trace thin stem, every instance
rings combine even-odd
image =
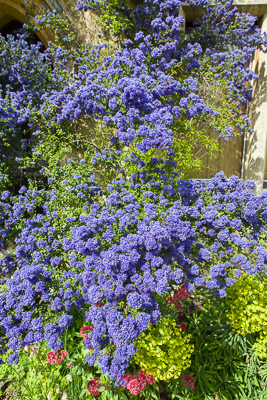
[[[36,373],[37,377],[39,377],[39,381],[41,389],[41,392],[44,396],[45,398],[45,391],[42,384],[42,380],[40,378],[38,371],[35,366],[32,359],[31,358],[30,356],[30,361]]]
[[[23,383],[24,382],[20,380],[20,378],[19,374],[12,366],[12,364],[10,365],[12,370],[14,370],[17,375],[18,375],[19,379],[19,381],[20,385],[25,387],[27,391],[29,391],[31,399],[32,397],[33,399],[33,394],[30,389],[28,385],[24,385]]]

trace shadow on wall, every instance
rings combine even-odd
[[[245,168],[245,174],[244,178],[254,180],[256,184],[256,191],[261,193],[262,187],[262,182],[264,178],[264,174],[266,154],[267,128],[267,92],[266,88],[267,72],[267,63],[261,59],[267,55],[261,54],[257,68],[255,72],[259,77],[255,84],[254,89],[253,101],[250,106],[249,115],[255,132],[248,138],[247,145]]]
[[[25,9],[21,5],[23,2],[23,0],[0,0],[0,32],[4,35],[12,33],[18,29],[20,29],[23,24],[27,22],[25,15]],[[38,33],[38,37],[33,41],[41,41],[46,48],[48,43],[51,39],[47,32],[43,31]],[[38,8],[38,2],[36,2]]]
[[[20,30],[23,26],[23,24],[18,21],[14,20],[9,21],[7,24],[0,28],[0,33],[3,37],[7,37],[7,35],[14,34],[15,34],[20,31]],[[46,47],[39,37],[37,35],[33,35],[28,41],[31,44],[36,44],[41,41],[43,45],[41,49],[42,53],[44,51]]]
[[[21,29],[23,25],[23,24],[18,21],[14,20],[9,21],[7,24],[0,28],[0,32],[2,36],[6,37],[8,34],[12,34]]]

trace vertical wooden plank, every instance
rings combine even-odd
[[[219,139],[220,152],[215,155],[215,157],[207,156],[203,157],[203,165],[201,171],[194,174],[194,178],[206,179],[210,178],[220,171],[224,171],[225,176],[229,178],[230,176],[235,175],[241,177],[242,160],[243,144],[243,136],[236,136],[227,141],[222,138]],[[266,176],[267,174],[267,165],[266,167]]]

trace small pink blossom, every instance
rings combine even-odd
[[[31,349],[30,352],[30,356],[31,358],[34,354],[38,354],[39,352],[39,347],[35,344],[34,344]]]
[[[100,380],[99,376],[98,378],[92,379],[88,381],[86,388],[89,393],[95,395],[93,396],[97,396],[100,395],[100,391],[97,389],[100,389],[102,385],[100,381]]]
[[[25,345],[24,347],[24,351],[27,352],[29,352],[29,345]]]
[[[191,391],[195,389],[194,380],[193,376],[187,375],[186,375],[183,377],[184,381],[183,383],[185,387],[190,387],[190,389]]]
[[[83,338],[84,339],[88,339],[89,337],[88,338],[88,333],[93,331],[93,326],[84,326],[80,328],[79,332],[80,334]]]
[[[151,376],[153,375],[146,374],[146,378],[148,383],[152,385],[155,381],[155,379]]]
[[[128,389],[130,392],[130,394],[137,394],[141,393],[144,389],[146,385],[146,383],[152,384],[154,383],[154,379],[151,375],[147,374],[141,370],[138,371],[138,376],[127,373],[121,378],[121,386]],[[124,385],[123,381],[127,382]]]
[[[133,379],[134,377],[132,374],[128,373],[126,373],[121,379],[121,380],[125,380],[126,383],[124,384],[121,383],[121,386],[124,388],[126,388],[126,386],[129,380]]]
[[[126,386],[130,393],[131,394],[136,395],[140,393],[141,393],[142,389],[140,383],[137,379],[133,379],[129,381]]]
[[[59,358],[59,354],[57,349],[55,352],[53,352],[51,351],[46,354],[47,361],[52,365],[55,364],[60,364],[68,354],[68,352],[64,350],[61,350],[61,355]]]

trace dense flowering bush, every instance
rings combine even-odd
[[[249,191],[250,184],[245,184],[233,176],[229,181],[219,174],[209,182],[197,184],[168,180],[164,183],[153,181],[140,174],[127,183],[123,179],[115,181],[109,186],[110,194],[100,204],[93,201],[95,191],[94,187],[90,198],[86,197],[80,216],[66,217],[63,227],[59,222],[63,219],[54,208],[57,195],[52,182],[50,191],[42,192],[27,190],[14,200],[10,215],[5,222],[5,229],[14,235],[14,225],[21,228],[17,231],[15,253],[11,258],[16,267],[12,279],[7,279],[4,292],[0,295],[3,339],[3,345],[14,351],[8,362],[17,362],[18,351],[26,344],[30,345],[47,340],[50,348],[55,352],[63,345],[59,337],[73,322],[72,312],[74,308],[84,313],[84,318],[94,326],[93,331],[88,333],[88,346],[95,350],[85,357],[92,366],[97,358],[102,371],[114,379],[123,375],[136,349],[132,342],[152,323],[156,325],[161,316],[156,297],[165,295],[184,281],[190,291],[197,287],[205,286],[221,296],[225,296],[225,288],[234,284],[236,279],[232,277],[233,266],[236,278],[244,271],[253,274],[265,269],[266,251],[263,246],[266,223],[266,196],[257,197]],[[41,301],[42,307],[50,309],[50,315],[43,313],[38,305]],[[106,346],[110,347],[109,355],[101,352]],[[8,260],[4,258],[0,261],[6,264]],[[36,214],[36,207],[43,211]]]
[[[43,53],[38,46],[28,44],[25,35],[1,39],[2,63],[6,61],[9,48],[13,50],[1,78],[2,97],[1,104],[1,180],[3,189],[0,202],[1,248],[11,250],[0,259],[2,282],[0,298],[0,346],[2,355],[11,350],[7,363],[16,365],[23,347],[44,342],[54,355],[63,345],[63,335],[74,323],[78,313],[84,325],[80,332],[87,350],[85,359],[90,366],[96,365],[118,385],[127,386],[131,394],[137,394],[144,383],[143,374],[129,381],[123,378],[134,357],[147,374],[151,371],[151,380],[175,378],[190,364],[188,359],[193,349],[187,337],[172,319],[166,317],[161,306],[167,296],[169,306],[198,288],[204,288],[222,297],[243,273],[254,275],[266,270],[266,241],[267,197],[264,193],[258,197],[252,193],[253,183],[240,181],[236,175],[227,180],[221,172],[208,182],[193,183],[179,178],[179,146],[185,133],[192,132],[193,139],[197,122],[201,122],[198,132],[201,138],[207,126],[227,139],[237,130],[243,133],[248,129],[248,120],[240,116],[239,106],[252,98],[244,83],[256,77],[245,65],[256,48],[263,48],[265,41],[251,16],[239,14],[230,1],[218,2],[211,8],[208,0],[191,0],[188,5],[203,5],[203,15],[192,31],[184,33],[182,27],[184,20],[179,14],[180,0],[146,0],[131,14],[135,37],[126,39],[122,48],[110,56],[105,46],[70,48],[73,38],[68,38],[68,45],[53,44]],[[160,366],[158,355],[153,356],[156,365],[148,364],[148,343],[143,349],[141,339],[149,337],[155,341],[170,338],[176,352]],[[201,94],[207,72],[211,81],[224,93],[230,111],[226,119]],[[53,23],[56,13],[45,13],[35,19],[36,30]],[[96,377],[88,382],[87,390],[98,395],[100,382]],[[91,125],[98,141],[92,143],[81,127]],[[17,175],[8,182],[11,160],[16,155]],[[39,181],[31,178],[30,171],[32,167],[40,169]],[[25,183],[17,192],[14,183],[18,174]],[[79,2],[79,9],[88,8],[91,2]],[[14,150],[9,143],[14,139],[19,147]],[[23,55],[17,60],[16,48]],[[30,71],[34,71],[32,79],[27,80]],[[96,8],[104,2],[94,2]],[[230,52],[229,45],[236,49]],[[28,131],[27,143],[24,137]]]
[[[34,168],[51,165],[70,149],[70,145],[77,146],[81,152],[87,151],[92,159],[96,171],[99,164],[102,171],[109,158],[116,160],[110,164],[117,174],[125,158],[140,168],[151,158],[150,150],[157,148],[165,158],[172,154],[180,173],[193,167],[192,161],[199,145],[204,145],[208,151],[214,149],[215,144],[205,132],[211,130],[226,138],[247,130],[247,119],[240,116],[239,106],[251,98],[251,92],[244,83],[257,77],[245,65],[257,47],[263,48],[264,42],[252,16],[237,13],[237,8],[230,10],[230,1],[216,2],[215,7],[209,7],[209,1],[188,1],[189,6],[200,5],[204,6],[202,18],[190,32],[183,33],[183,19],[179,14],[179,8],[184,2],[180,0],[161,2],[148,0],[132,13],[135,36],[126,40],[122,49],[110,56],[103,44],[92,48],[88,45],[70,49],[64,42],[62,46],[53,44],[44,52],[36,45],[29,45],[25,35],[21,35],[19,41],[11,38],[2,39],[1,54],[3,91],[1,132],[3,136],[2,178],[4,185],[12,176],[13,158],[18,166],[16,170],[23,180],[23,171],[31,178]],[[55,17],[54,13],[43,14],[41,18],[33,18],[35,31],[59,22],[61,13],[57,12]],[[96,121],[95,129],[102,140],[91,141],[80,127],[85,120]],[[95,9],[102,8],[103,2],[94,2]],[[105,3],[105,7],[112,5],[112,1]],[[70,72],[67,65],[73,65]],[[224,98],[222,104],[217,98]],[[52,69],[51,58],[55,62]],[[219,112],[223,104],[224,112]],[[96,147],[100,150],[94,155]]]

